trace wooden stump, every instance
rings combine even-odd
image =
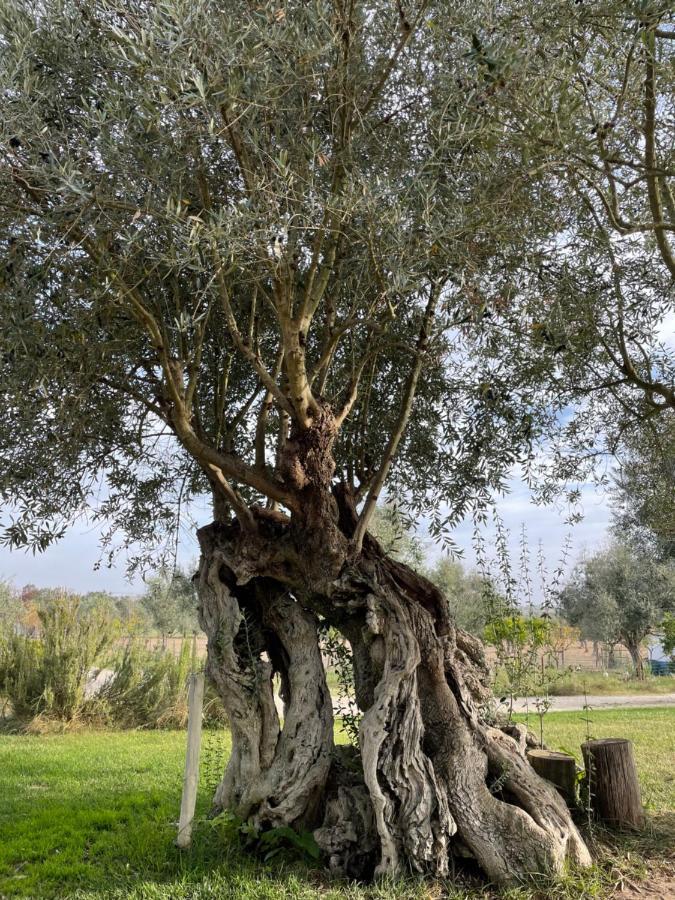
[[[645,819],[640,794],[639,782],[631,742],[625,739],[608,738],[585,742],[581,747],[586,769],[586,776],[593,810],[600,819],[613,827],[642,829]]]
[[[528,761],[539,775],[553,784],[568,804],[574,804],[576,799],[576,765],[574,757],[564,753],[542,749],[532,749],[527,752]]]

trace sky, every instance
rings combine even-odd
[[[75,592],[106,591],[116,594],[141,594],[145,586],[139,576],[130,582],[126,579],[124,558],[120,557],[113,569],[103,565],[97,572],[94,568],[101,555],[99,530],[95,527],[80,524],[74,527],[60,542],[41,554],[34,555],[23,551],[0,548],[0,579],[8,579],[18,586],[30,583],[40,587],[64,587]],[[533,566],[541,540],[548,572],[553,572],[558,565],[567,534],[571,537],[570,565],[584,552],[591,552],[600,547],[608,538],[607,530],[611,517],[605,495],[590,483],[582,490],[583,521],[571,527],[565,523],[564,514],[555,508],[535,506],[530,502],[528,489],[518,478],[510,481],[510,493],[497,501],[497,508],[510,534],[509,545],[512,564],[517,570],[520,553],[521,526],[525,525]],[[198,558],[198,548],[193,528],[184,526],[179,540],[178,561],[188,567]],[[470,522],[460,526],[452,535],[463,552],[462,562],[469,567],[476,565],[472,545],[473,531]],[[427,534],[425,523],[421,521],[418,534],[431,561],[440,554],[441,550]],[[197,525],[207,524],[209,520],[207,508],[195,508],[192,513]],[[488,530],[485,537],[488,548],[493,544],[494,533]]]
[[[509,551],[513,567],[517,569],[520,552],[521,530],[525,526],[532,561],[536,558],[539,541],[542,546],[547,569],[550,574],[558,567],[564,543],[570,537],[568,569],[585,553],[592,553],[608,541],[611,514],[605,493],[591,482],[582,487],[581,507],[584,513],[583,521],[570,527],[566,524],[564,513],[552,506],[536,506],[531,503],[528,487],[517,478],[510,481],[510,493],[497,501],[496,507],[509,533]],[[120,557],[116,565],[95,570],[95,565],[101,556],[99,531],[93,526],[81,525],[75,527],[57,544],[38,555],[0,547],[0,579],[7,579],[19,586],[30,583],[40,587],[65,587],[75,592],[106,591],[117,594],[139,594],[145,589],[140,576],[131,582],[126,578],[124,558]],[[183,527],[177,552],[179,563],[188,568],[198,559],[198,549],[193,527]],[[470,568],[476,564],[472,544],[472,526],[470,522],[459,526],[452,536],[463,553],[463,563]],[[671,312],[662,322],[659,337],[668,347],[675,349],[675,312]],[[441,549],[429,538],[422,520],[418,532],[430,560],[440,555]],[[209,520],[207,508],[194,507],[192,514],[197,526],[207,524]],[[487,531],[486,536],[487,547],[494,543],[494,534]]]

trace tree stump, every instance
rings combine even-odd
[[[641,829],[644,825],[645,818],[640,793],[638,777],[631,743],[628,739],[609,738],[585,742],[581,747],[585,764],[587,782],[593,810],[602,821],[614,827]]]
[[[543,749],[532,749],[527,752],[527,758],[537,774],[553,784],[569,805],[574,805],[576,798],[576,763],[574,757],[564,753]]]

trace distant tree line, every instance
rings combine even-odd
[[[101,608],[122,626],[125,633],[168,636],[177,635],[191,635],[199,632],[196,597],[190,576],[183,568],[174,569],[161,569],[152,577],[146,579],[146,587],[142,595],[117,595],[107,591],[92,591],[77,595],[79,615]],[[41,629],[40,611],[47,609],[60,599],[75,596],[75,592],[59,587],[38,588],[30,583],[19,589],[8,580],[0,580],[0,631],[13,630],[34,637]]]

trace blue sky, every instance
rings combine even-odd
[[[29,583],[39,586],[65,587],[76,592],[103,590],[121,594],[138,593],[144,589],[140,577],[130,583],[125,576],[125,564],[122,556],[113,568],[103,567],[95,572],[94,567],[100,556],[99,533],[96,527],[77,525],[61,542],[39,555],[0,548],[0,578],[9,579],[19,586]],[[518,566],[521,526],[525,523],[532,560],[536,559],[537,545],[541,541],[549,572],[556,569],[567,533],[571,535],[571,563],[583,552],[595,550],[606,540],[610,514],[605,495],[591,484],[582,490],[584,517],[582,522],[571,527],[565,523],[564,514],[553,507],[537,507],[530,502],[528,489],[521,481],[513,479],[510,494],[498,501],[497,508],[510,534],[510,550],[514,568]],[[198,550],[193,529],[186,526],[182,530],[179,546],[179,560],[187,566],[198,557]],[[464,551],[464,561],[469,567],[474,563],[471,522],[459,527],[454,534],[456,542]],[[419,533],[429,556],[433,558],[440,553],[440,548],[429,539],[422,522]],[[196,508],[193,513],[198,525],[208,523],[208,510]],[[493,542],[493,535],[489,530],[485,535],[488,548]]]

